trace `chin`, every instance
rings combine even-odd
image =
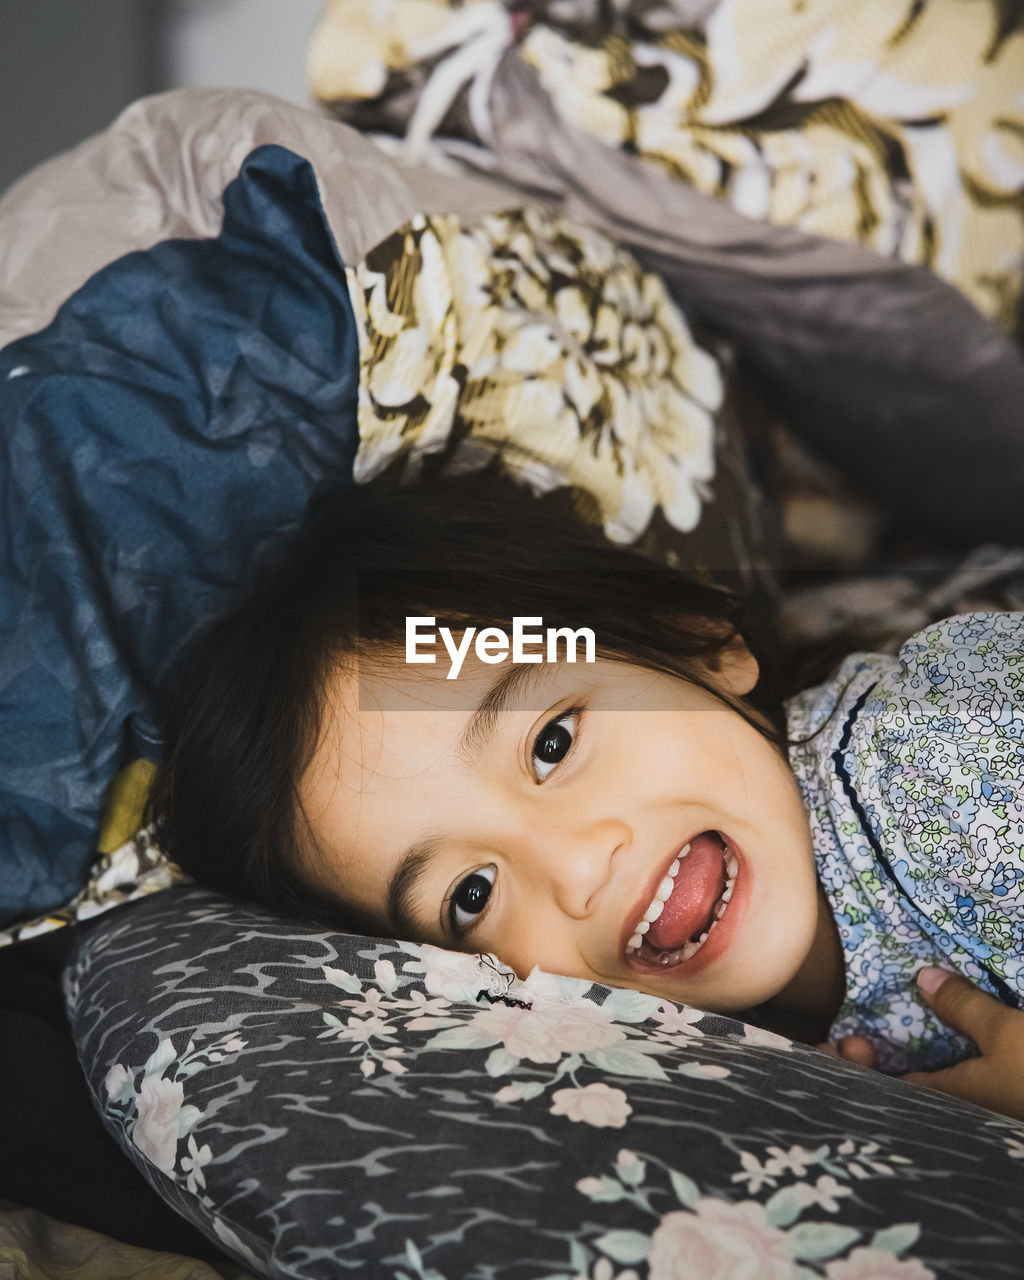
[[[700,974],[679,974],[673,969],[643,973],[634,972],[625,980],[634,988],[709,1012],[732,1016],[741,1015],[777,997],[794,981],[811,951],[817,920],[800,922],[802,927],[793,926],[784,939],[773,929],[760,932],[748,915],[746,919],[747,931],[735,939],[731,948]],[[765,965],[765,956],[771,957],[772,963]]]

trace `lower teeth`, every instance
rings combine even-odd
[[[689,942],[680,950],[659,953],[658,961],[664,968],[689,959],[699,951],[707,939],[707,932],[698,940]]]

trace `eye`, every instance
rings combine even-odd
[[[534,741],[531,753],[531,757],[535,763],[535,772],[538,782],[543,782],[553,769],[567,757],[574,743],[579,715],[578,711],[573,710],[545,725]]]
[[[448,916],[452,930],[456,933],[463,933],[474,924],[487,905],[495,878],[496,872],[495,867],[486,867],[478,870],[463,879],[457,886],[449,899]]]

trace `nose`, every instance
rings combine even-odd
[[[575,919],[584,919],[591,914],[604,891],[611,885],[617,856],[628,846],[630,833],[627,823],[610,816],[583,819],[578,816],[555,816],[547,813],[539,822],[533,822],[514,855],[514,860],[532,891],[549,895],[563,913]]]

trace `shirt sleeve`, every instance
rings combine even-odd
[[[865,820],[884,868],[924,927],[960,969],[1012,1003],[1024,994],[1024,613],[975,613],[954,616],[919,632],[901,648],[898,664],[873,690],[858,734],[851,740]]]

